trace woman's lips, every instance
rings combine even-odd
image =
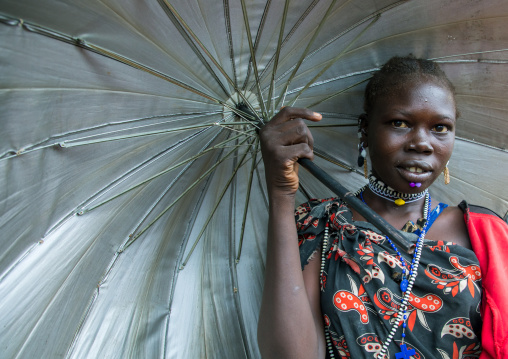
[[[431,167],[427,164],[416,164],[412,163],[410,164],[405,164],[397,167],[398,170],[402,177],[409,182],[422,182],[426,180],[431,176],[432,172]]]

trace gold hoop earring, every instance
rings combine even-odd
[[[448,185],[450,182],[450,172],[448,166],[448,162],[443,172],[444,176],[444,181],[445,185]]]

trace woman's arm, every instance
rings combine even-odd
[[[298,170],[297,159],[303,157],[312,159],[312,137],[302,118],[315,121],[320,120],[321,116],[309,110],[285,107],[260,131],[260,136],[269,197],[269,215],[266,266],[264,288],[258,328],[258,342],[263,358],[324,358],[325,348],[324,335],[319,304],[319,260],[312,260],[302,274],[294,215],[295,195],[298,185]]]

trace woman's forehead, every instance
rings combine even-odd
[[[377,97],[373,107],[374,112],[379,111],[384,111],[398,109],[402,111],[411,111],[411,109],[417,110],[423,108],[429,108],[441,113],[444,117],[456,118],[456,105],[454,95],[448,86],[438,81],[434,81],[429,79],[414,79],[409,81],[399,82],[389,89],[385,89],[382,94]]]

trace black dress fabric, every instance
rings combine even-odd
[[[295,213],[300,251],[302,269],[316,253],[321,253],[325,224],[329,223],[329,237],[321,281],[321,309],[335,358],[375,358],[389,333],[402,299],[400,284],[402,265],[385,236],[367,222],[354,221],[350,210],[335,198],[320,200],[312,200],[299,206]],[[470,250],[446,241],[446,238],[425,238],[417,276],[409,301],[404,341],[408,349],[415,349],[416,354],[412,358],[437,358],[442,359],[477,358],[481,352],[480,340],[481,322],[479,303],[481,296],[481,271],[475,254]],[[410,241],[416,243],[420,229],[425,220],[419,220],[416,225],[408,224],[401,233]],[[395,358],[395,353],[399,352],[402,338],[401,324],[388,348],[388,358]],[[401,252],[409,269],[413,256]]]

